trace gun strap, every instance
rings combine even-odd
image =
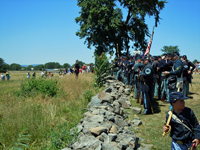
[[[172,114],[172,118],[178,123],[183,125],[184,126],[190,131],[193,133],[191,134],[194,134],[192,130],[186,125],[174,114]],[[171,110],[170,112],[169,110],[168,114],[170,115]]]

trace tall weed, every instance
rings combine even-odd
[[[43,94],[43,97],[47,96],[51,96],[52,97],[56,95],[59,91],[59,84],[57,80],[51,80],[39,78],[40,79],[34,79],[26,80],[21,82],[20,91],[17,92],[18,96],[22,96],[21,95],[26,97],[29,96],[33,96],[39,94]]]

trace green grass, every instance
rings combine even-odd
[[[57,94],[54,96],[49,96],[39,92],[34,94],[27,97],[22,96],[15,93],[20,91],[20,85],[21,81],[26,79],[26,73],[16,72],[11,73],[11,80],[7,81],[0,81],[0,114],[3,113],[2,119],[0,123],[0,135],[1,143],[3,143],[4,149],[8,149],[14,146],[14,144],[17,140],[19,134],[26,128],[26,133],[31,135],[27,144],[30,148],[34,150],[43,149],[49,149],[51,150],[63,148],[74,138],[69,134],[70,129],[78,124],[78,122],[82,119],[84,111],[81,110],[86,107],[88,102],[88,98],[92,96],[96,93],[93,87],[93,74],[80,75],[78,79],[73,75],[60,78],[59,79],[58,74],[54,74],[54,79],[46,79],[49,80],[55,80],[55,79],[59,82],[58,86],[60,91],[62,88],[62,94]],[[40,72],[36,76],[38,79],[40,76]]]

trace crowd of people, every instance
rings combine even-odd
[[[148,56],[144,57],[137,54],[134,58],[133,56],[127,57],[118,57],[113,64],[114,74],[117,79],[125,83],[126,86],[134,87],[134,98],[139,99],[141,98],[144,105],[145,110],[143,114],[145,115],[153,113],[152,105],[154,96],[161,100],[165,103],[169,103],[169,93],[175,92],[179,89],[183,94],[186,98],[189,94],[189,85],[192,81],[192,73],[195,69],[195,65],[191,61],[187,60],[187,55],[180,56],[178,52],[174,52],[173,54],[165,54],[162,56]],[[170,111],[172,107],[170,103]]]
[[[172,139],[171,146],[171,150],[184,150],[189,149],[194,150],[199,145],[200,141],[200,126],[198,121],[192,109],[185,107],[184,99],[187,99],[190,93],[189,90],[189,83],[192,83],[192,74],[194,70],[196,74],[199,73],[199,63],[196,63],[196,66],[188,60],[186,55],[181,56],[177,51],[172,54],[166,54],[162,56],[148,56],[146,57],[138,55],[134,57],[118,57],[113,64],[114,74],[115,78],[125,83],[126,86],[134,87],[134,98],[139,102],[140,97],[141,99],[140,104],[144,103],[144,111],[143,115],[153,114],[152,104],[154,104],[154,96],[156,97],[165,103],[169,103],[169,111],[167,111],[166,120],[166,124],[163,128],[163,136],[169,132]]]

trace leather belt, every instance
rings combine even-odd
[[[176,143],[182,145],[191,143],[192,142],[186,141],[176,141]]]

